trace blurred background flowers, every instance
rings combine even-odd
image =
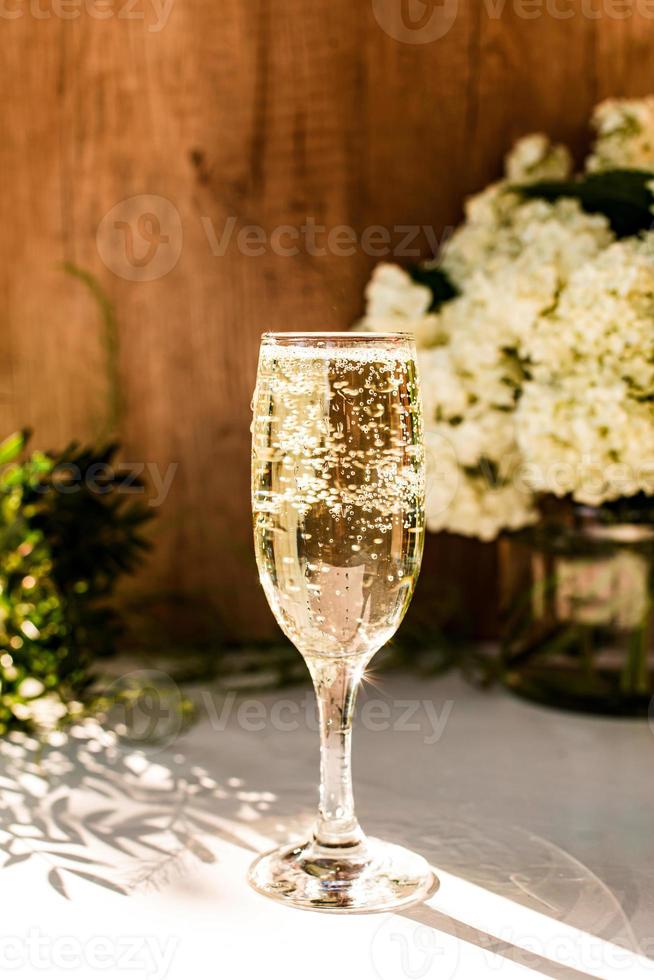
[[[571,181],[572,158],[566,147],[553,145],[542,133],[520,139],[506,158],[504,178],[467,202],[465,222],[448,238],[437,261],[440,274],[436,293],[425,283],[427,267],[416,276],[388,264],[378,266],[367,289],[366,327],[373,330],[411,329],[421,349],[420,364],[432,474],[428,504],[428,527],[491,540],[504,530],[515,530],[537,521],[537,494],[548,493],[592,505],[654,492],[654,240],[648,234],[654,212],[654,97],[641,100],[610,100],[598,106],[592,118],[598,134],[587,163],[591,173]],[[457,294],[440,302],[443,273]]]

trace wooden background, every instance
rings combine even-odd
[[[511,139],[540,128],[584,153],[590,107],[606,95],[641,95],[654,91],[654,5],[634,0],[518,2],[495,0],[403,0],[410,17],[433,16],[444,35],[429,43],[401,43],[379,24],[396,24],[401,0],[169,0],[168,16],[151,0],[38,0],[8,0],[1,15],[0,77],[4,123],[0,149],[1,248],[0,429],[32,425],[36,444],[45,448],[117,428],[127,460],[176,469],[169,496],[157,510],[157,548],[146,572],[130,588],[131,600],[187,635],[247,639],[271,635],[271,618],[256,585],[249,525],[249,407],[261,330],[346,328],[362,311],[362,289],[376,260],[357,247],[354,255],[277,254],[245,255],[234,239],[241,227],[256,223],[269,233],[281,225],[350,225],[359,235],[368,225],[431,225],[437,233],[459,218],[463,197],[496,176]],[[428,568],[444,570],[473,594],[481,631],[492,628],[495,564],[493,550],[449,539],[431,544]],[[215,247],[230,219],[235,233],[221,256]],[[440,587],[424,576],[422,590],[426,604]],[[179,260],[164,275],[168,255]]]

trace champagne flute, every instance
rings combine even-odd
[[[379,911],[399,908],[425,899],[438,884],[425,859],[403,848],[364,836],[354,813],[350,760],[351,726],[357,688],[369,659],[394,635],[408,607],[419,571],[424,539],[424,448],[413,339],[408,334],[316,333],[264,333],[253,405],[252,446],[252,496],[255,548],[261,583],[278,624],[306,660],[318,700],[321,738],[321,776],[318,818],[311,839],[261,855],[250,868],[249,881],[257,891],[296,907],[335,911]]]

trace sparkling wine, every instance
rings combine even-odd
[[[321,748],[318,818],[310,836],[259,856],[249,869],[248,880],[259,893],[298,908],[340,912],[395,910],[425,899],[437,886],[437,878],[424,859],[403,847],[365,836],[355,815],[350,760],[352,718],[358,685],[369,659],[396,630],[409,603],[419,569],[424,535],[424,457],[421,414],[415,372],[415,345],[406,334],[338,334],[267,334],[263,336],[253,408],[252,496],[256,555],[262,584],[279,624],[306,659],[318,702]]]
[[[262,585],[280,627],[306,657],[370,656],[394,634],[408,606],[419,569],[424,537],[424,465],[421,418],[412,341],[397,335],[369,344],[353,345],[346,333],[343,342],[298,339],[288,334],[262,344],[253,411],[252,491],[256,556]]]

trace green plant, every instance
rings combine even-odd
[[[70,444],[61,454],[34,451],[25,457],[23,453],[28,437],[27,432],[14,434],[0,444],[0,666],[0,733],[17,726],[28,730],[48,728],[83,710],[82,702],[93,680],[92,665],[96,658],[114,654],[122,623],[110,601],[118,578],[136,568],[148,546],[140,531],[151,515],[144,504],[119,491],[126,473],[117,474],[111,464],[117,448],[113,443],[97,449]],[[130,480],[131,486],[138,489],[138,481]]]

